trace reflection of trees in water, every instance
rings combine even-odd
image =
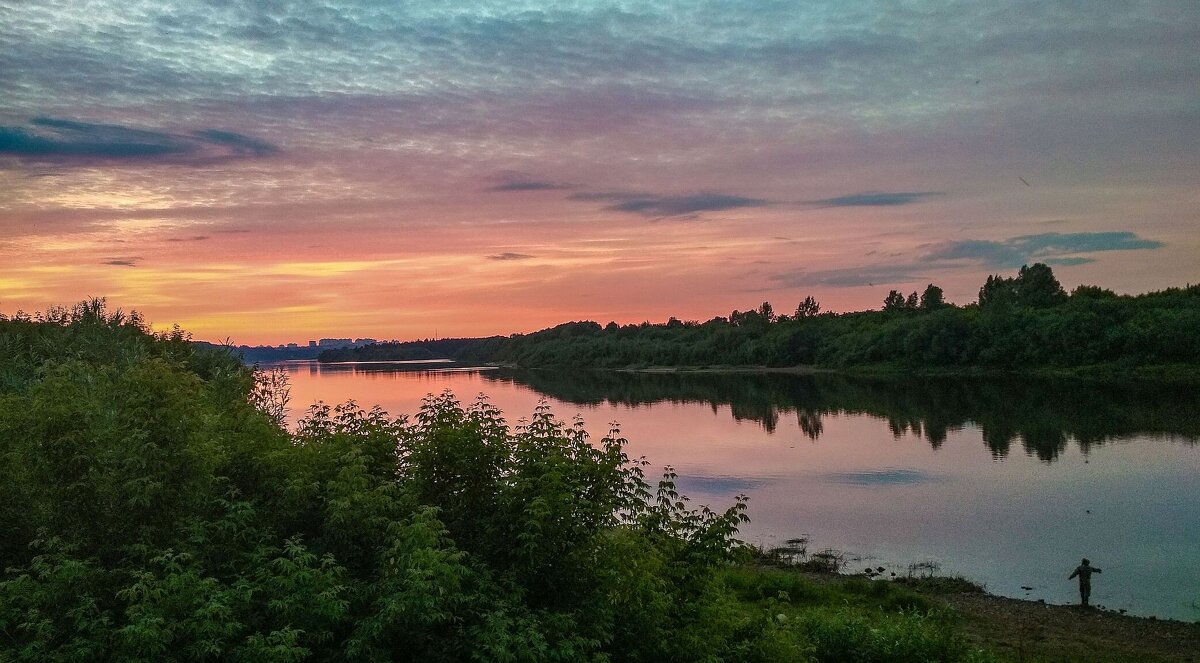
[[[806,436],[813,440],[818,440],[823,431],[823,425],[820,412],[803,408],[797,408],[797,418],[799,427]]]
[[[285,370],[290,374],[306,373],[310,376],[333,375],[344,375],[367,376],[373,379],[413,381],[442,382],[447,371],[470,373],[482,372],[487,369],[459,364],[446,360],[423,361],[406,361],[402,364],[382,361],[376,362],[321,363],[313,361],[302,361],[291,363],[267,364]]]
[[[1162,434],[1180,437],[1192,443],[1200,437],[1200,394],[1186,386],[1142,383],[1112,383],[1040,378],[858,377],[823,375],[683,373],[647,373],[600,371],[502,370],[484,374],[487,379],[521,384],[558,399],[574,403],[640,405],[663,402],[708,404],[714,409],[728,405],[735,419],[755,421],[772,433],[783,415],[795,414],[800,430],[814,441],[823,434],[823,416],[834,414],[858,414],[885,418],[895,437],[912,434],[928,441],[935,450],[943,444],[950,432],[973,424],[980,429],[983,441],[995,457],[1006,457],[1015,441],[1028,453],[1048,462],[1056,459],[1073,439],[1082,451],[1109,440],[1140,434]]]

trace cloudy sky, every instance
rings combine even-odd
[[[934,281],[958,304],[973,301],[985,276],[1047,261],[1068,287],[1084,282],[1133,293],[1200,280],[1200,4],[1193,0],[1127,2],[758,1],[592,2],[395,2],[228,0],[0,1],[0,311],[35,310],[96,295],[141,311],[159,327],[180,324],[199,338],[271,343],[333,335],[401,338],[527,331],[570,319],[628,322],[709,317],[769,300],[785,312],[811,293],[830,311],[878,307],[890,288],[912,291]]]

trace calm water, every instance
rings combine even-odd
[[[1094,580],[1092,602],[1136,614],[1200,620],[1200,395],[1186,388],[1089,385],[1045,380],[851,379],[829,376],[606,373],[454,369],[406,371],[387,365],[321,365],[303,362],[286,364],[291,377],[293,421],[310,403],[354,400],[366,408],[377,403],[393,415],[414,413],[425,394],[450,389],[466,402],[483,393],[513,421],[529,414],[540,399],[549,400],[560,419],[582,415],[597,438],[619,421],[631,456],[645,455],[654,469],[670,463],[694,503],[724,508],[738,492],[749,495],[751,523],[741,531],[744,539],[771,546],[796,537],[809,537],[809,551],[831,548],[848,553],[849,572],[880,565],[903,575],[913,563],[934,561],[942,574],[962,574],[1003,595],[1065,603],[1079,598],[1068,573],[1085,555],[1104,572]]]

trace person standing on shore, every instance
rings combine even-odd
[[[1089,607],[1091,573],[1102,573],[1101,569],[1091,566],[1088,559],[1084,558],[1081,563],[1071,574],[1068,579],[1079,578],[1079,588],[1082,607]]]

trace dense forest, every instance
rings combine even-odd
[[[247,368],[226,351],[196,347],[182,331],[153,335],[138,316],[109,312],[97,301],[0,323],[0,661],[162,660],[167,661],[721,661],[991,661],[966,643],[953,616],[896,583],[855,581],[836,588],[752,563],[751,551],[734,537],[748,510],[743,498],[724,509],[694,508],[677,491],[669,468],[656,484],[645,480],[641,463],[629,459],[617,431],[598,441],[539,407],[528,421],[512,429],[486,401],[463,406],[449,394],[431,396],[412,418],[391,419],[376,408],[313,406],[302,420],[286,426],[287,380]]]
[[[880,310],[837,314],[820,312],[820,304],[809,296],[791,313],[778,313],[770,303],[703,322],[672,319],[663,324],[603,325],[591,321],[567,323],[529,334],[487,338],[389,344],[321,354],[321,361],[383,360],[424,348],[433,356],[532,367],[566,366],[606,368],[740,366],[790,367],[803,365],[838,368],[854,367],[1026,369],[1035,368],[1111,367],[1118,370],[1200,364],[1200,284],[1127,297],[1093,286],[1080,286],[1067,293],[1046,264],[1023,266],[1015,277],[990,276],[980,290],[978,302],[961,307],[944,302],[941,289],[931,283],[921,294],[890,291]]]

